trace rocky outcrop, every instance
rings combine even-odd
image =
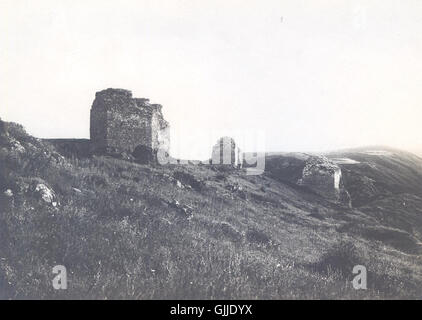
[[[44,183],[38,183],[35,187],[34,191],[38,198],[48,204],[51,204],[55,208],[58,204],[57,198],[55,193],[53,189],[49,187]]]
[[[337,165],[325,157],[320,157],[312,156],[307,160],[302,172],[302,177],[297,182],[298,185],[302,185],[308,187],[318,194],[328,199],[347,203],[350,201],[347,192],[344,188],[341,168]]]
[[[91,141],[94,151],[112,153],[124,151],[125,152],[133,153],[138,146],[144,146],[146,150],[152,149],[156,154],[159,150],[168,152],[170,146],[169,127],[168,122],[164,120],[162,113],[162,106],[158,104],[150,104],[148,99],[140,98],[133,98],[131,91],[120,89],[107,89],[97,93],[91,109],[90,130]]]
[[[350,207],[350,197],[344,186],[341,168],[326,157],[297,153],[272,156],[267,157],[266,162],[266,173],[270,176],[280,181],[287,183],[305,187],[328,200],[344,204]]]
[[[309,187],[319,194],[323,195],[328,198],[336,198],[340,190],[340,182],[342,174],[341,170],[338,166],[331,162],[325,157],[310,157],[306,162],[304,167],[302,171],[302,177],[296,182],[300,185],[308,186]]]
[[[56,207],[59,205],[58,198],[52,188],[43,180],[37,177],[45,175],[55,176],[57,172],[71,168],[71,164],[49,144],[39,139],[32,137],[26,133],[23,127],[15,123],[8,123],[0,122],[0,135],[1,139],[0,148],[0,208],[3,205],[13,207],[13,203],[16,201],[23,203],[30,199],[34,199],[38,202]]]

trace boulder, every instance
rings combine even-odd
[[[336,164],[324,156],[320,156],[296,153],[287,154],[271,156],[266,159],[266,174],[277,180],[287,183],[305,187],[317,194],[328,200],[344,204],[350,207],[350,197],[347,191],[344,187],[342,172],[341,168]]]
[[[202,191],[205,185],[204,181],[199,180],[192,175],[192,174],[181,171],[177,171],[173,173],[173,177],[178,181],[184,186],[192,189],[196,191]]]
[[[313,156],[308,159],[302,171],[302,176],[297,182],[298,185],[303,185],[308,187],[317,193],[329,199],[339,200],[341,183],[342,183],[342,173],[340,167],[329,160],[325,157],[319,157]]]
[[[16,153],[21,154],[25,153],[26,150],[25,149],[20,142],[14,139],[10,139],[10,148],[12,152]]]
[[[170,208],[176,209],[176,210],[180,215],[188,220],[192,219],[193,215],[193,207],[189,205],[183,204],[181,204],[178,200],[174,200],[168,203],[168,204]]]
[[[59,204],[58,203],[56,195],[53,189],[42,183],[38,183],[35,188],[35,192],[38,196],[40,200],[44,201],[45,203],[50,204],[55,207]]]

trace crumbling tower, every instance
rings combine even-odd
[[[168,153],[170,145],[169,123],[163,117],[161,110],[162,106],[158,104],[150,104],[148,99],[132,97],[132,92],[124,89],[112,89],[110,88],[96,93],[95,99],[91,108],[90,123],[90,137],[93,148],[95,152],[119,152],[124,151],[132,154],[136,149],[138,150],[152,151],[155,155],[160,149]]]
[[[224,165],[237,166],[241,165],[241,151],[237,146],[233,138],[229,137],[221,137],[214,146],[212,150],[211,163],[215,165]]]

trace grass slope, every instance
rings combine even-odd
[[[345,209],[304,190],[274,180],[266,175],[246,176],[243,172],[202,165],[147,166],[108,157],[95,157],[87,159],[64,158],[50,145],[27,135],[20,126],[8,123],[9,137],[2,136],[0,155],[0,298],[131,299],[324,299],[420,298],[422,294],[422,272],[419,240],[422,235],[408,226],[419,221],[420,211],[400,209],[413,218],[399,226],[381,225],[377,216],[360,209]],[[355,291],[351,284],[353,265],[362,264],[368,268],[368,290]],[[57,292],[52,286],[52,267],[59,264],[67,267],[69,289]],[[57,206],[44,202],[35,189],[41,183],[54,190]],[[410,208],[422,208],[421,200],[415,195],[406,195]],[[382,216],[384,203],[377,203]],[[386,207],[401,216],[389,203]],[[7,189],[14,194],[7,197]]]

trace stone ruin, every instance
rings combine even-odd
[[[318,156],[301,153],[289,153],[285,154],[280,154],[266,157],[266,173],[273,178],[290,185],[295,185],[304,187],[321,196],[328,200],[340,203],[345,205],[351,208],[351,201],[350,196],[345,188],[341,168],[326,157],[322,156]]]
[[[149,152],[156,154],[159,150],[163,150],[168,153],[170,145],[169,123],[163,118],[162,111],[162,106],[158,104],[150,104],[148,99],[142,98],[133,98],[131,91],[120,89],[107,89],[97,93],[91,109],[90,126],[90,139],[95,151],[108,153],[113,152],[125,151],[132,154],[142,153],[142,151]]]
[[[211,163],[214,165],[225,165],[237,167],[240,167],[242,163],[241,156],[241,150],[237,146],[233,138],[227,137],[221,137],[214,146],[212,150]]]
[[[110,88],[96,93],[95,99],[92,105],[90,113],[90,139],[45,139],[57,147],[59,151],[67,155],[86,156],[93,154],[105,154],[133,156],[142,162],[146,162],[156,161],[156,157],[159,150],[168,154],[170,146],[170,128],[169,124],[163,117],[162,110],[162,106],[158,104],[151,104],[148,99],[142,98],[133,98],[131,91],[120,89],[114,89]]]
[[[343,186],[343,182],[341,168],[327,158],[322,156],[312,156],[307,160],[303,169],[301,178],[298,179],[297,184],[300,185],[306,186],[313,190],[317,193],[324,196],[326,198],[336,200],[340,200]]]

